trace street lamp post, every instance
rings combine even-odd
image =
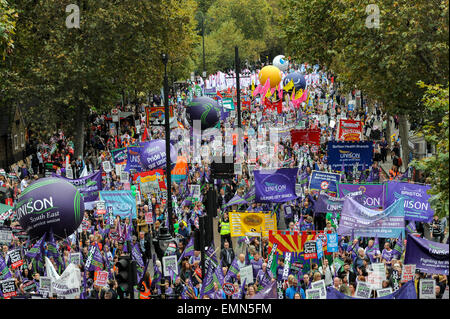
[[[169,87],[168,83],[167,70],[167,63],[169,58],[166,53],[162,53],[162,60],[164,64],[164,95],[165,129],[166,155],[166,165],[167,187],[167,207],[169,226],[169,230],[171,234],[173,234],[172,213],[172,209],[171,176],[171,170],[170,147],[170,119],[168,95]]]
[[[204,15],[202,11],[202,42],[203,60],[203,71],[202,76],[205,80],[206,76],[205,57],[205,50],[204,33]]]

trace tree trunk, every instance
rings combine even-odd
[[[399,135],[401,139],[402,159],[402,167],[404,171],[408,166],[409,162],[409,144],[408,146],[409,136],[408,123],[406,115],[401,114],[403,115],[399,115]]]
[[[78,156],[83,156],[84,152],[84,143],[85,119],[84,115],[85,111],[85,107],[84,105],[80,105],[77,112],[76,119],[76,124],[74,140],[74,144],[75,148],[74,152],[76,160],[78,158],[80,157]]]

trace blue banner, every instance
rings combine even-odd
[[[340,180],[340,174],[332,173],[317,171],[312,171],[310,178],[309,187],[310,191],[319,193],[322,191],[328,194],[336,196],[337,194],[337,184]]]
[[[112,207],[114,217],[115,216],[119,216],[122,218],[130,217],[130,213],[132,218],[136,218],[136,200],[131,191],[121,190],[123,191],[100,191],[100,199],[106,202],[106,208]]]
[[[255,187],[255,202],[275,202],[279,203],[293,200],[297,198],[295,190],[296,179],[298,168],[284,168],[279,170],[254,171]]]
[[[331,165],[332,169],[341,171],[342,165],[347,168],[350,167],[352,168],[355,163],[358,165],[358,169],[361,170],[365,167],[371,167],[373,160],[373,141],[351,142],[343,142],[329,141],[328,144],[328,164]]]
[[[338,252],[338,237],[337,233],[330,233],[332,234],[327,234],[327,252]]]

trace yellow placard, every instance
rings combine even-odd
[[[276,218],[276,214],[266,213],[240,212],[231,211],[230,214],[230,229],[232,237],[249,236],[268,236],[270,230],[277,230]]]

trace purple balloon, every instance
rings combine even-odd
[[[165,169],[166,165],[166,144],[165,140],[159,139],[143,143],[141,143],[140,159],[142,167],[147,170],[151,170],[161,168]],[[174,166],[177,160],[177,153],[176,148],[172,145],[170,145],[170,150],[171,168]]]
[[[33,238],[41,237],[43,234],[52,230],[55,235],[59,237],[65,238],[73,233],[80,225],[84,216],[84,202],[83,197],[79,191],[70,183],[59,178],[51,178],[42,178],[32,183],[21,193],[15,206],[15,215],[23,229]]]
[[[195,97],[191,102],[188,107],[187,113],[189,120],[192,126],[194,120],[201,120],[201,129],[203,130],[214,127],[219,121],[221,112],[217,102],[213,99],[208,97]]]
[[[295,72],[287,75],[283,80],[283,86],[286,86],[291,80],[293,81],[295,90],[297,91],[301,89],[304,90],[306,86],[306,80],[302,73],[296,72]],[[290,92],[294,89],[292,88],[287,92]]]

